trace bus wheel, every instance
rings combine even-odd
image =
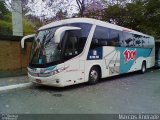
[[[140,71],[143,75],[146,71],[146,62],[143,62],[141,67],[141,71]]]
[[[89,79],[88,83],[90,84],[94,84],[97,83],[100,78],[100,70],[95,66],[93,66],[90,71],[89,74]]]

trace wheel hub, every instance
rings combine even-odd
[[[98,77],[98,73],[94,70],[92,70],[90,74],[91,79],[95,81],[96,81]]]

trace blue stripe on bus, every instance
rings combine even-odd
[[[132,51],[136,50],[136,59],[138,59],[140,57],[144,57],[145,58],[150,56],[151,54],[152,48],[144,48],[146,49],[138,48],[128,48],[119,47],[115,49],[120,51],[120,73],[126,73],[130,70],[134,63],[134,60],[130,60],[126,62],[125,59],[124,55],[124,51],[127,49],[127,50]]]

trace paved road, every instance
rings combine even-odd
[[[129,113],[160,113],[160,70],[151,70],[144,74],[133,73],[105,79],[95,85],[89,86],[85,84],[78,85],[65,88],[58,88],[42,86],[34,86],[27,88],[12,90],[5,92],[0,92],[0,113],[50,113],[54,114],[59,113],[88,113]]]

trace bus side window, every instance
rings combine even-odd
[[[84,48],[85,43],[87,38],[84,37],[83,39],[81,36],[81,31],[77,30],[75,31],[68,31],[65,33],[63,41],[65,41],[62,43],[66,46],[64,46],[64,51],[63,56],[65,60],[71,59],[72,58],[76,56],[82,52]]]
[[[90,49],[93,49],[104,46],[107,46],[108,44],[109,33],[108,28],[103,27],[99,26],[97,26],[94,33],[90,47]]]
[[[127,47],[134,47],[135,46],[134,39],[134,35],[130,33],[126,32],[123,33],[124,40],[123,43],[124,41],[124,46]]]
[[[78,40],[78,53],[81,53],[83,51],[87,38],[88,37],[80,37]]]
[[[119,31],[119,47],[124,47],[124,41],[123,32],[121,31]]]
[[[110,32],[109,37],[109,42],[110,44],[108,45],[113,46],[117,46],[118,48],[119,44],[119,31],[118,30],[110,29],[109,30],[109,34]]]
[[[69,37],[67,42],[66,45],[65,52],[65,56],[70,56],[76,54],[77,54],[77,48],[76,50],[77,46],[77,38],[75,37]]]

